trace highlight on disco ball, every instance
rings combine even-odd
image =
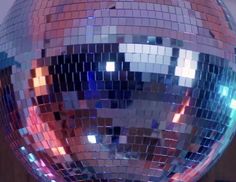
[[[75,182],[79,181],[119,182],[187,182],[197,181],[215,163],[234,136],[236,123],[236,44],[235,23],[221,0],[172,0],[168,1],[154,0],[145,1],[141,0],[124,1],[116,0],[87,0],[16,0],[4,20],[0,28],[0,124],[5,137],[17,157],[29,172],[40,182]]]

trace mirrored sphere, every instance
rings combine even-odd
[[[236,44],[235,25],[223,2],[218,0],[67,0],[16,0],[0,28],[0,123],[7,141],[17,156],[32,175],[41,182],[93,182],[163,182],[170,181],[181,182],[196,181],[214,164],[231,140],[235,130],[236,98]]]

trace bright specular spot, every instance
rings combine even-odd
[[[96,136],[94,135],[89,135],[87,136],[89,143],[95,144],[96,142]]]
[[[231,100],[230,108],[232,109],[236,109],[236,100],[234,99]]]
[[[114,72],[115,70],[115,62],[107,62],[106,65],[106,71],[110,72]]]
[[[229,93],[229,88],[225,86],[220,85],[222,86],[220,86],[219,94],[224,97],[227,97]]]
[[[29,155],[28,153],[28,158],[30,162],[34,162],[36,160],[34,155],[31,153]]]
[[[22,150],[20,151],[25,151],[27,149],[24,147],[19,148]]]

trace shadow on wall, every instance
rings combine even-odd
[[[0,130],[0,181],[3,182],[36,182],[31,175],[27,173],[27,172],[22,165],[19,160],[17,160],[13,153],[4,140],[2,133],[2,130]]]

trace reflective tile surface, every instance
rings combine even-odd
[[[235,24],[223,3],[215,0],[148,0],[121,1],[117,0],[97,1],[71,0],[17,0],[14,4],[0,29],[0,122],[10,146],[29,171],[40,181],[48,182],[99,181],[130,181],[195,181],[203,175],[222,153],[234,134],[236,105],[235,81],[236,59]]]

